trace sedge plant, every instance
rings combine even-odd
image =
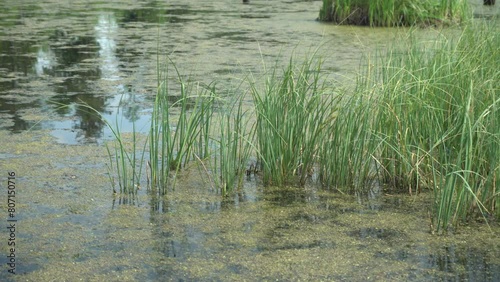
[[[209,153],[209,129],[212,122],[213,110],[215,96],[214,87],[199,87],[200,91],[193,91],[193,85],[185,82],[175,64],[173,65],[180,88],[178,97],[173,102],[169,82],[168,71],[170,60],[158,74],[159,80],[157,93],[153,108],[152,118],[149,136],[149,152],[150,156],[149,165],[150,169],[149,176],[151,183],[151,188],[161,195],[165,194],[170,183],[175,187],[175,181],[171,182],[171,171],[177,172],[194,159],[194,155],[207,157]]]
[[[282,73],[278,73],[276,66],[266,79],[264,89],[259,89],[254,82],[250,85],[255,106],[256,122],[256,142],[264,183],[274,185],[295,184],[304,185],[307,178],[312,174],[318,155],[318,150],[326,120],[330,118],[329,109],[333,102],[332,96],[325,94],[323,85],[320,79],[321,61],[314,57],[305,59],[303,63],[298,65],[294,62],[292,57]]]
[[[381,141],[376,156],[381,179],[392,186],[415,191],[425,187],[433,189],[435,196],[433,211],[435,228],[440,232],[478,214],[482,218],[499,215],[497,208],[499,199],[499,173],[500,123],[498,85],[500,74],[497,68],[500,58],[500,53],[497,47],[500,42],[495,27],[482,23],[470,23],[463,30],[460,36],[450,38],[438,38],[433,48],[412,42],[406,49],[386,55],[375,77],[379,82],[377,98],[380,102],[373,134]]]
[[[243,94],[234,101],[228,104],[220,111],[219,116],[220,125],[218,135],[214,136],[215,143],[218,145],[217,151],[213,156],[213,172],[218,173],[218,177],[214,177],[215,183],[223,196],[228,196],[234,189],[242,186],[243,176],[248,173],[249,161],[251,154],[254,150],[254,123],[252,123],[253,118],[251,114],[250,110],[243,110]]]
[[[323,4],[320,10],[319,19],[323,21],[332,21],[339,24],[364,25],[377,26],[400,26],[423,25],[435,24],[443,22],[461,22],[469,18],[470,16],[467,0],[424,0],[420,1],[404,0],[323,0]]]

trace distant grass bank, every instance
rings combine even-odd
[[[319,20],[333,22],[338,24],[353,25],[387,26],[437,25],[435,24],[454,22],[461,22],[469,17],[469,10],[467,0],[424,0],[420,1],[406,0],[323,0],[323,4],[320,10],[319,16]]]

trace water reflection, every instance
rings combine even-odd
[[[41,128],[50,129],[59,142],[70,144],[82,142],[95,142],[103,137],[113,135],[101,118],[79,104],[86,104],[102,114],[111,123],[118,121],[124,131],[131,131],[131,122],[139,121],[143,129],[149,118],[141,116],[140,107],[142,99],[136,96],[131,86],[118,81],[124,76],[120,71],[120,61],[116,53],[117,46],[116,39],[119,29],[114,14],[101,12],[96,21],[93,35],[79,33],[67,27],[58,27],[49,32],[47,39],[39,42],[18,39],[4,40],[0,36],[0,87],[0,112],[1,120],[0,127],[16,132],[30,129],[35,130]],[[34,54],[33,58],[28,54]]]
[[[99,67],[101,71],[101,78],[107,80],[115,81],[120,79],[119,70],[118,68],[119,62],[118,58],[116,56],[116,45],[115,38],[118,32],[118,27],[113,13],[106,13],[104,14],[100,14],[98,20],[96,27],[95,25],[96,36],[96,40],[99,45],[99,57],[100,61],[99,63]],[[119,85],[120,89],[124,85]]]
[[[47,45],[45,46],[40,46],[38,51],[37,54],[37,60],[34,67],[36,72],[37,76],[43,76],[47,70],[48,71],[50,72],[57,62],[56,61],[56,57],[54,52]]]
[[[95,34],[93,41],[97,42],[97,53],[89,52],[94,55],[83,55],[78,58],[78,62],[96,61],[98,69],[90,70],[84,75],[80,75],[65,79],[63,83],[64,87],[58,87],[63,96],[56,95],[52,100],[60,104],[68,105],[68,110],[62,114],[67,117],[74,116],[73,121],[69,131],[67,130],[66,121],[50,123],[50,127],[54,129],[53,134],[63,143],[75,143],[71,140],[90,142],[95,142],[103,136],[111,137],[112,133],[103,120],[87,108],[79,105],[81,102],[99,112],[111,124],[115,127],[120,127],[122,131],[131,131],[131,122],[136,122],[143,118],[138,126],[138,129],[145,128],[148,118],[140,115],[140,100],[131,87],[122,83],[121,79],[124,75],[120,71],[120,60],[117,56],[117,44],[115,39],[120,29],[113,13],[101,13],[94,28]],[[70,44],[80,45],[79,39],[71,39]],[[74,54],[87,53],[81,49]],[[69,93],[79,93],[74,95],[67,99]],[[67,36],[64,32],[61,36]],[[85,42],[83,46],[89,46]],[[66,64],[73,60],[69,59]],[[97,95],[92,95],[93,91]]]
[[[452,244],[449,246],[439,247],[432,251],[431,254],[426,257],[422,258],[421,264],[427,267],[436,269],[445,273],[446,281],[500,281],[500,265],[489,263],[487,259],[488,255],[484,250],[479,250],[473,247],[459,246]]]
[[[50,128],[62,143],[97,141],[112,134],[98,118],[87,115],[80,110],[61,110],[60,105],[71,106],[82,101],[93,105],[109,120],[122,120],[123,131],[130,131],[134,120],[143,125],[147,124],[156,85],[156,54],[170,54],[182,72],[192,73],[194,80],[207,84],[215,80],[221,82],[218,89],[229,89],[249,72],[256,74],[263,69],[262,62],[273,63],[278,54],[287,56],[293,51],[303,53],[315,48],[321,42],[328,42],[324,71],[341,80],[357,70],[362,53],[382,48],[396,35],[394,29],[372,29],[334,26],[315,22],[322,1],[254,1],[244,6],[240,1],[227,0],[215,2],[185,1],[176,0],[167,2],[161,1],[121,1],[117,2],[87,1],[74,1],[69,5],[60,5],[53,1],[30,3],[10,1],[4,3],[0,23],[0,128],[16,132],[29,129]],[[498,14],[498,6],[484,7],[479,0],[472,1],[476,14]],[[126,106],[122,111],[118,111],[118,106]]]
[[[295,28],[284,19],[274,19],[280,27],[272,31],[261,32],[263,27],[267,28],[271,22],[261,22],[263,18],[241,17],[245,15],[266,15],[265,20],[271,21],[278,11],[299,15],[313,28],[312,37],[321,35],[322,26],[314,22],[319,5],[301,2],[286,3],[278,2],[256,3],[243,7],[240,2],[228,1],[221,3],[175,1],[167,4],[160,1],[113,3],[75,1],[69,6],[60,6],[48,1],[35,4],[4,3],[5,12],[0,17],[1,26],[7,28],[0,36],[0,114],[2,118],[0,127],[16,132],[28,129],[49,128],[61,143],[94,142],[111,135],[100,119],[89,114],[73,104],[82,102],[87,103],[103,114],[107,120],[115,121],[117,113],[123,126],[122,131],[131,131],[131,121],[137,121],[141,129],[149,120],[147,116],[156,84],[156,52],[174,55],[181,69],[194,74],[199,79],[207,83],[220,78],[226,81],[235,74],[256,69],[260,62],[259,44],[266,47],[264,56],[275,56],[274,51],[282,48],[277,42],[284,43],[283,34],[288,40],[291,34],[296,38],[290,44],[295,45],[305,33],[290,33],[285,30]]]
[[[112,202],[111,209],[116,209],[121,205],[133,205],[131,206],[138,204],[138,199],[133,195],[114,195]]]

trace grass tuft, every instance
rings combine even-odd
[[[377,155],[382,180],[388,184],[410,191],[417,191],[424,187],[434,189],[435,197],[434,213],[437,231],[445,230],[451,225],[456,225],[474,214],[478,214],[486,218],[494,214],[498,203],[500,130],[500,123],[498,84],[500,73],[497,68],[500,58],[500,53],[497,47],[500,41],[494,26],[490,26],[486,23],[475,23],[465,27],[458,39],[452,40],[442,38],[437,40],[433,48],[414,43],[404,50],[391,53],[382,60],[380,69],[374,76],[373,80],[379,79],[377,95],[380,102],[376,125],[374,129],[375,135],[382,143]]]
[[[461,22],[469,18],[470,16],[467,0],[425,0],[421,1],[407,0],[379,0],[375,1],[369,0],[323,0],[323,5],[320,10],[319,19],[323,21],[331,21],[339,24],[381,26],[393,26],[430,25],[446,22]]]
[[[276,66],[266,80],[264,89],[257,89],[255,81],[251,85],[252,95],[255,106],[256,116],[256,140],[263,178],[265,184],[280,185],[296,183],[304,185],[306,179],[311,173],[317,160],[317,153],[325,124],[329,117],[329,111],[333,101],[332,96],[325,94],[323,86],[320,82],[321,61],[313,57],[305,60],[298,68],[291,58],[288,65],[280,75]]]
[[[165,194],[169,184],[175,185],[175,181],[170,182],[170,171],[177,172],[194,159],[194,155],[205,157],[209,155],[209,133],[212,120],[215,95],[215,87],[201,87],[201,92],[192,94],[192,85],[186,84],[176,66],[169,60],[164,68],[164,72],[159,72],[159,81],[158,90],[153,108],[152,118],[149,136],[150,174],[151,187],[161,195]],[[172,102],[169,87],[168,69],[171,62],[173,66],[181,89],[176,101]]]
[[[258,173],[265,185],[289,185],[304,186],[308,179],[317,180],[325,187],[347,192],[365,192],[373,187],[370,182],[377,181],[395,190],[414,194],[429,188],[434,194],[432,227],[439,233],[472,218],[500,218],[500,102],[499,87],[500,43],[496,24],[475,22],[466,25],[459,36],[437,38],[433,45],[410,38],[408,46],[399,46],[375,61],[368,61],[353,91],[340,87],[326,87],[325,79],[321,74],[321,59],[314,55],[297,64],[293,56],[282,70],[276,65],[265,76],[265,82],[250,80],[250,91],[253,105],[243,104],[244,96],[222,98],[217,96],[215,86],[197,87],[185,83],[177,68],[169,60],[160,74],[148,140],[149,149],[148,178],[155,196],[165,196],[168,187],[175,187],[175,174],[196,158],[224,197],[240,186],[245,172]],[[136,158],[136,140],[134,128],[132,153],[127,153],[119,129],[111,128],[117,140],[116,147],[109,149],[111,168],[117,170],[120,193],[135,193],[134,185],[140,177],[142,166],[136,169],[137,162],[143,162],[144,156]],[[168,67],[173,65],[179,86],[179,95],[173,96],[169,87]],[[248,169],[250,159],[257,159],[258,169]],[[370,12],[377,13],[379,7]]]

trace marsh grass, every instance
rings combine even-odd
[[[319,155],[319,176],[323,186],[345,192],[364,191],[370,186],[368,182],[374,180],[376,175],[373,156],[376,150],[378,144],[372,135],[372,129],[374,122],[375,110],[369,94],[362,92],[357,92],[348,95],[346,90],[341,90],[342,94],[336,98],[336,107],[331,108],[331,115],[325,124],[320,144]]]
[[[108,172],[113,188],[114,193],[117,193],[115,186],[115,181],[113,177],[113,171],[115,171],[120,194],[129,194],[133,195],[137,194],[137,190],[140,186],[142,167],[144,156],[144,148],[143,148],[141,157],[137,158],[137,143],[136,138],[135,123],[134,123],[131,142],[132,146],[131,153],[126,147],[124,143],[124,139],[120,131],[118,123],[116,123],[114,128],[110,127],[115,137],[115,141],[113,142],[113,146],[111,149],[109,143],[106,144],[106,148],[109,158],[109,163]]]
[[[276,66],[267,77],[263,89],[259,89],[255,83],[251,83],[251,92],[255,106],[256,120],[256,140],[264,183],[276,185],[293,184],[297,183],[303,185],[310,174],[317,160],[317,152],[321,141],[322,131],[329,116],[329,111],[333,101],[330,96],[325,95],[323,86],[320,82],[321,61],[313,57],[304,60],[302,64],[296,65],[291,57],[288,65],[284,68],[282,73],[278,73],[278,69]]]
[[[108,143],[106,145],[109,161],[108,168],[108,176],[114,193],[119,193],[122,195],[134,196],[137,194],[137,190],[141,187],[140,183],[142,174],[146,147],[146,143],[144,143],[140,154],[137,146],[139,143],[135,126],[135,121],[133,124],[133,129],[130,141],[122,135],[120,123],[117,116],[115,120],[114,125],[109,121],[97,110],[91,106],[83,102],[77,104],[81,109],[99,117],[107,126],[111,131],[115,139],[112,144]],[[68,107],[65,105],[60,105],[63,107]],[[131,148],[127,144],[131,144]],[[118,190],[117,192],[116,186],[118,186]],[[122,104],[120,100],[120,105]]]
[[[379,26],[406,26],[418,24],[421,25],[429,25],[443,22],[462,21],[469,17],[469,12],[467,0],[425,0],[421,1],[405,0],[379,0],[375,1],[369,0],[323,0],[323,5],[320,11],[319,19],[323,21],[332,21],[336,23],[345,24]]]
[[[484,23],[475,23],[465,27],[461,35],[456,39],[451,40],[443,37],[437,40],[433,48],[412,42],[405,50],[391,53],[382,60],[380,69],[374,76],[374,80],[380,79],[376,91],[380,102],[374,133],[381,143],[377,156],[381,178],[386,183],[412,192],[426,187],[434,190],[435,196],[434,214],[436,231],[442,231],[476,214],[486,217],[495,213],[499,198],[498,186],[500,140],[498,83],[500,76],[497,66],[500,61],[500,53],[497,47],[500,43],[495,28]]]
[[[216,185],[224,196],[228,196],[235,188],[241,187],[244,175],[250,173],[250,169],[249,160],[252,152],[254,152],[254,137],[255,129],[250,110],[243,110],[243,95],[237,98],[234,102],[223,107],[223,110],[219,112],[218,119],[220,122],[219,132],[216,136],[215,141],[218,146],[217,151],[213,156],[213,171],[218,172],[219,177],[214,178]]]
[[[263,75],[264,81],[249,80],[253,105],[243,105],[244,96],[222,98],[217,95],[215,85],[197,88],[185,82],[177,68],[173,65],[180,91],[173,102],[168,80],[168,63],[161,70],[148,139],[149,163],[148,178],[155,196],[164,196],[169,187],[174,188],[176,173],[194,159],[202,165],[212,182],[225,197],[241,184],[250,159],[257,159],[259,174],[265,185],[290,185],[303,186],[312,174],[323,186],[341,191],[363,193],[372,188],[370,181],[377,181],[397,191],[413,194],[429,188],[434,194],[432,226],[438,233],[473,217],[488,219],[491,215],[500,218],[498,207],[500,200],[500,104],[499,87],[500,43],[496,25],[471,23],[464,27],[460,36],[438,37],[433,44],[418,42],[413,38],[407,39],[408,45],[396,47],[376,60],[366,63],[354,89],[334,86],[326,87],[321,72],[321,59],[314,55],[299,62],[292,56],[283,69],[276,65]],[[135,170],[137,161],[143,162],[144,156],[136,158],[136,138],[133,134],[133,154],[125,149],[120,131],[112,129],[117,141],[115,148],[108,147],[112,169],[117,170],[120,187],[133,187],[142,169]],[[123,194],[134,190],[119,189]]]
[[[150,174],[151,188],[160,195],[164,195],[169,185],[175,188],[175,179],[171,182],[171,172],[176,173],[194,159],[195,154],[204,158],[209,155],[209,134],[212,121],[215,92],[214,87],[200,87],[193,91],[193,85],[185,82],[175,65],[169,59],[158,75],[159,79],[158,89],[153,108],[152,118],[149,136]],[[169,87],[169,66],[173,66],[180,88],[177,101],[171,102],[171,93]],[[177,110],[175,114],[173,109]]]

